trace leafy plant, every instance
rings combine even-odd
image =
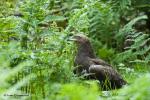
[[[1,82],[0,91],[0,99],[18,99],[22,100],[27,99],[39,100],[43,99],[66,100],[66,99],[73,100],[79,99],[83,100],[110,99],[123,99],[121,98],[130,99],[147,99],[149,92],[148,93],[149,85],[149,74],[144,74],[149,72],[149,65],[148,65],[150,56],[149,53],[149,28],[144,26],[143,32],[136,29],[136,25],[139,21],[144,20],[146,21],[146,26],[149,19],[148,10],[149,6],[147,5],[148,1],[144,0],[139,1],[127,0],[119,0],[121,1],[113,0],[20,0],[6,0],[8,1],[1,0],[0,3],[0,75]],[[96,52],[95,52],[97,56],[107,61],[116,66],[119,71],[129,84],[130,85],[118,90],[104,92],[100,90],[98,85],[88,80],[88,81],[83,80],[73,74],[73,65],[76,48],[74,44],[68,40],[71,34],[74,34],[84,32],[89,37]],[[124,43],[128,38],[129,36],[133,43],[124,48]],[[139,85],[141,89],[139,91]],[[139,14],[143,13],[142,16]]]
[[[122,52],[119,54],[118,55],[115,60],[119,62],[126,61],[127,63],[129,59],[130,61],[130,63],[138,62],[145,63],[143,62],[147,63],[149,62],[148,53],[149,50],[148,45],[149,39],[149,35],[141,32],[136,32],[136,31],[133,27],[134,24],[138,21],[142,19],[146,19],[148,17],[144,16],[140,16],[140,17],[134,19],[130,22],[121,30],[120,31],[117,38],[120,37],[120,40],[118,40],[119,43],[117,44],[123,44],[122,42],[124,41],[121,41],[126,39],[123,37],[127,37],[128,42],[129,40],[133,40],[131,41],[135,42],[130,45],[132,46],[128,46],[124,48],[125,50],[126,51]],[[122,57],[121,59],[120,57],[121,55]],[[118,47],[121,48],[123,47]],[[118,58],[119,57],[119,60]]]

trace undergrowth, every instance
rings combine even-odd
[[[150,77],[149,70],[150,72],[149,63],[150,56],[149,53],[149,29],[145,26],[141,26],[146,30],[139,31],[136,26],[141,21],[147,21],[149,18],[147,14],[149,6],[146,6],[147,1],[145,0],[134,2],[131,0],[119,0],[121,1],[113,0],[62,0],[8,0],[6,1],[2,0],[0,3],[0,25],[0,81],[0,99],[9,100],[31,100],[29,99],[38,100],[46,99],[55,100],[94,100],[103,99],[126,100],[130,99],[137,100],[148,100],[150,94],[149,89]],[[100,58],[108,62],[115,67],[128,83],[129,84],[118,90],[106,91],[101,91],[100,87],[97,81],[91,81],[83,80],[82,77],[77,77],[73,73],[74,59],[76,51],[76,47],[72,42],[68,41],[70,35],[75,34],[83,31],[90,39],[96,55]],[[143,13],[139,16],[137,12]]]

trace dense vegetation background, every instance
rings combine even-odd
[[[135,100],[148,100],[150,97],[150,68],[149,64],[150,58],[150,46],[149,48],[150,40],[150,0],[0,0],[0,73],[0,99],[3,100],[40,100],[44,99],[51,100],[90,100],[105,99],[126,100],[130,99]],[[94,50],[97,56],[112,64],[121,74],[129,84],[121,89],[110,91],[101,91],[97,81],[87,81],[82,79],[82,77],[76,77],[73,73],[73,63],[76,50],[76,46],[71,42],[67,40],[71,34],[75,34],[81,32],[85,33],[90,39],[94,48]]]

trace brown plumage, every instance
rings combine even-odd
[[[85,35],[81,34],[77,34],[73,36],[71,40],[75,41],[75,42],[77,45],[77,52],[75,60],[75,66],[78,66],[76,67],[75,68],[74,73],[80,75],[85,74],[83,73],[88,73],[90,79],[96,79],[100,81],[101,87],[105,90],[117,88],[119,88],[126,84],[126,81],[120,76],[116,70],[114,70],[112,66],[104,61],[100,59],[96,58],[89,40]]]

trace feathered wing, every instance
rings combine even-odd
[[[99,80],[101,82],[105,82],[106,80],[110,82],[111,83],[111,87],[115,88],[119,88],[126,84],[126,81],[122,79],[124,78],[120,77],[122,76],[118,74],[118,72],[111,67],[107,67],[102,65],[91,65],[89,68],[89,72],[92,73],[96,74],[95,75],[95,78]]]
[[[93,64],[96,65],[101,65],[105,66],[112,67],[112,66],[103,60],[102,59],[94,58],[89,58],[91,57],[88,58],[92,66]]]
[[[108,78],[111,79],[115,79],[116,80],[121,78],[121,76],[117,73],[118,72],[110,67],[108,67],[101,65],[92,65],[89,67],[89,71],[92,73],[98,74],[99,75],[106,76],[106,74]]]
[[[75,73],[80,75],[89,74],[90,74],[88,78],[91,79],[97,79],[101,82],[99,83],[103,83],[108,79],[110,81],[112,86],[116,85],[117,87],[118,88],[122,86],[125,82],[121,76],[116,72],[118,71],[115,71],[111,65],[100,59],[96,58],[96,57],[93,51],[92,47],[88,38],[84,36],[78,35],[74,37],[77,42],[76,42],[78,47],[78,48],[75,60],[75,66],[77,66],[74,70]]]

